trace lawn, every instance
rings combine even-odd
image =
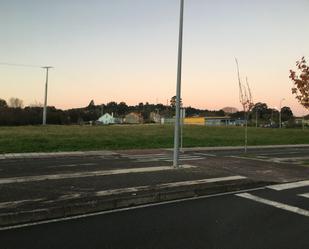
[[[104,126],[38,126],[0,127],[0,153],[21,152],[40,152],[55,151],[100,150],[104,149],[169,148],[173,147],[173,126],[167,125],[126,125]],[[210,127],[189,125],[184,127],[184,135],[183,142],[185,147],[210,146],[224,146],[243,145],[244,135],[244,127]],[[280,129],[258,128],[249,128],[248,133],[248,145],[255,145],[294,144],[309,144],[309,129],[304,130],[298,129]]]

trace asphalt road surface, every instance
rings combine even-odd
[[[89,249],[98,248],[136,249],[157,248],[191,249],[196,248],[274,248],[278,249],[285,248],[309,249],[309,184],[307,180],[294,184],[277,186],[238,194],[234,193],[198,199],[156,205],[70,220],[37,225],[4,231],[0,231],[1,249],[22,248],[40,249],[55,248]]]
[[[173,174],[167,170],[156,172],[141,172],[145,169],[169,165],[172,161],[172,151],[166,150],[120,152],[103,155],[77,157],[25,158],[16,158],[0,160],[0,188],[1,212],[10,204],[14,209],[19,205],[26,205],[24,199],[48,198],[47,193],[52,193],[49,201],[59,197],[71,198],[77,194],[122,187],[149,184],[155,184],[168,181],[179,181],[233,175],[243,175],[252,180],[269,182],[279,182],[298,181],[294,184],[265,187],[257,190],[183,201],[152,205],[96,215],[86,215],[81,218],[36,224],[7,230],[0,229],[0,249],[21,248],[75,248],[165,248],[277,248],[309,248],[309,195],[308,166],[309,148],[304,148],[249,149],[247,156],[240,150],[213,151],[193,150],[181,154],[181,163],[196,165],[195,169],[186,169]],[[109,176],[98,176],[98,171],[111,171],[116,168],[124,171],[133,169],[141,171],[137,174],[117,174]],[[42,180],[46,175],[66,176],[66,179]],[[82,177],[92,171],[94,175]],[[21,179],[33,182],[17,182]],[[78,172],[79,178],[74,177]]]

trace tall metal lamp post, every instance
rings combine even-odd
[[[281,118],[282,120],[281,113],[282,102],[286,99],[282,98],[280,102],[279,109],[279,128],[282,128],[282,123]]]
[[[45,125],[46,125],[47,108],[47,100],[48,84],[48,77],[49,69],[54,68],[50,66],[46,66],[41,68],[46,69],[46,75],[45,90],[44,104],[43,111],[43,120],[42,124]]]
[[[180,0],[180,18],[179,31],[178,52],[178,59],[177,76],[176,97],[176,114],[175,118],[174,139],[174,148],[173,163],[173,167],[175,168],[179,168],[179,143],[180,123],[180,107],[181,91],[181,87],[182,57],[182,51],[183,31],[183,22],[184,4],[184,0]]]

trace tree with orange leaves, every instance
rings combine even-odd
[[[297,69],[298,71],[298,75],[295,71],[291,70],[290,69],[290,74],[289,78],[293,81],[294,85],[292,89],[292,94],[295,94],[297,99],[303,107],[304,106],[308,111],[309,109],[309,67],[306,63],[305,57],[302,57],[301,60],[296,62]]]

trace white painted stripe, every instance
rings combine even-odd
[[[94,163],[82,163],[80,164],[63,164],[48,166],[48,168],[54,168],[67,167],[71,167],[86,166],[93,166],[98,164]]]
[[[185,198],[174,200],[147,204],[130,207],[115,209],[106,211],[102,211],[73,216],[60,218],[56,218],[42,221],[28,223],[4,227],[0,227],[0,231],[8,230],[12,230],[21,228],[35,226],[52,223],[62,222],[66,221],[79,219],[96,216],[102,215],[106,215],[114,213],[118,213],[132,210],[141,209],[145,208],[171,204],[184,202],[197,200],[223,196],[239,193],[251,191],[253,191],[265,189],[264,187],[259,187],[257,188],[234,191],[221,193],[202,196],[193,197]]]
[[[102,176],[122,174],[137,173],[154,172],[159,171],[170,170],[174,170],[173,167],[169,166],[161,166],[157,167],[153,167],[135,168],[122,169],[110,170],[99,171],[83,172],[72,173],[56,174],[47,175],[29,176],[28,176],[8,178],[0,178],[0,185],[3,184],[18,183],[27,182],[31,182],[49,180],[56,180],[63,179],[80,178],[85,177]],[[196,166],[186,165],[181,165],[181,169],[193,168]]]
[[[77,164],[67,164],[65,165],[56,165],[48,166],[48,168],[52,168],[67,167],[75,167],[79,165]]]
[[[286,151],[282,152],[274,152],[260,153],[259,155],[265,156],[272,155],[280,155],[295,154],[302,153],[302,151]]]
[[[309,180],[303,180],[305,181],[301,181],[289,183],[279,184],[275,185],[267,186],[268,188],[279,191],[283,190],[296,188],[309,186]]]
[[[193,158],[194,157],[190,158],[182,158],[184,159],[179,158],[179,161],[186,161],[199,160],[206,159],[201,157],[197,157]],[[170,160],[166,160],[169,162],[173,161],[171,158]]]
[[[165,157],[161,156],[163,157],[142,157],[134,158],[130,158],[128,159],[139,160],[147,160],[151,159],[160,160],[171,159],[174,157],[170,156],[163,156]],[[198,157],[196,156],[189,156],[191,157],[187,156],[179,156],[180,159],[183,158]]]
[[[135,159],[139,160],[148,159],[172,159],[172,155],[164,155],[160,156],[150,155],[144,155],[142,156],[128,156],[129,159]],[[192,158],[199,157],[201,156],[195,155],[179,155],[179,158]]]
[[[201,184],[218,182],[227,181],[233,181],[237,180],[246,179],[246,177],[237,175],[237,176],[220,177],[216,178],[212,178],[204,179],[189,181],[176,182],[160,184],[152,186],[140,186],[128,188],[117,189],[109,190],[105,190],[96,192],[96,196],[105,196],[114,194],[133,193],[140,191],[146,191],[144,190],[154,189],[158,190],[163,189],[174,187],[190,186],[195,185]]]
[[[297,196],[306,197],[304,198],[309,198],[309,193],[304,193],[306,194],[300,194]]]
[[[9,208],[15,207],[21,204],[32,202],[36,202],[45,200],[45,198],[39,198],[37,199],[20,200],[18,201],[4,202],[0,203],[0,209]]]
[[[241,197],[248,199],[271,206],[284,210],[288,211],[301,215],[309,217],[309,211],[304,209],[303,209],[293,206],[266,199],[255,196],[249,193],[241,193],[235,195]]]
[[[78,165],[85,166],[93,166],[98,164],[96,163],[83,163]]]
[[[73,194],[69,194],[63,195],[59,197],[58,196],[58,200],[62,201],[65,200],[76,199],[82,196],[81,195],[80,193],[75,193]]]
[[[170,156],[167,154],[147,154],[135,155],[131,155],[123,154],[120,156],[132,158],[147,157],[162,156]]]
[[[216,157],[216,155],[215,154],[205,153],[195,153],[193,154],[199,155],[212,157]]]
[[[145,162],[160,161],[165,161],[170,162],[174,160],[171,158],[165,158],[159,159],[155,158],[151,159],[150,158],[148,159],[137,159],[137,162]],[[197,160],[201,160],[206,158],[198,157],[193,157],[191,158],[179,158],[180,161],[184,161]]]

